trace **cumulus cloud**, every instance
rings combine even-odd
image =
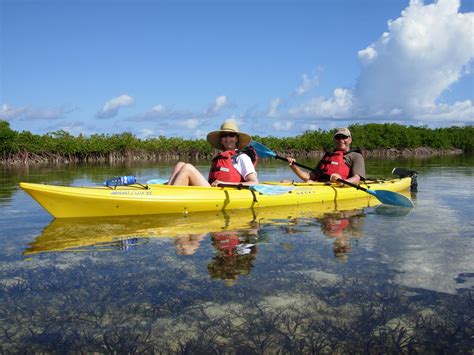
[[[412,123],[428,123],[461,124],[474,122],[474,106],[471,99],[450,103],[442,102],[442,94],[465,75],[472,75],[471,68],[474,61],[474,40],[472,36],[472,29],[474,25],[474,13],[459,13],[460,0],[442,0],[426,5],[420,0],[412,0],[398,18],[388,21],[388,30],[380,36],[378,40],[358,52],[361,70],[353,88],[336,88],[330,97],[313,97],[290,108],[287,112],[293,120],[306,119],[322,120],[327,119],[363,120],[408,121]],[[303,74],[303,82],[295,93],[306,93],[310,85],[311,79]],[[276,117],[279,101],[271,102],[267,117]],[[316,75],[313,79],[316,84]]]
[[[295,94],[299,96],[305,95],[307,93],[313,88],[318,85],[319,85],[319,78],[317,74],[313,74],[311,77],[305,73],[302,76],[302,81],[299,87],[295,90]]]
[[[97,118],[104,119],[115,117],[118,113],[120,108],[129,106],[133,104],[134,100],[132,97],[126,94],[123,94],[106,102],[100,111],[96,115]]]
[[[425,6],[422,1],[412,0],[399,18],[388,22],[388,32],[384,33],[378,40],[359,52],[358,56],[361,64],[361,72],[355,87],[354,96],[357,101],[359,112],[369,116],[386,114],[394,112],[428,118],[430,113],[434,114],[433,119],[446,114],[449,110],[460,119],[474,119],[472,112],[472,102],[456,103],[450,106],[437,103],[441,94],[468,72],[474,58],[474,43],[472,35],[474,20],[474,13],[459,13],[460,0],[442,0]]]
[[[342,88],[338,88],[333,91],[333,95],[329,98],[323,97],[315,97],[300,105],[289,110],[289,114],[294,117],[305,118],[347,118],[351,116],[353,104],[353,96],[351,90]]]
[[[65,107],[61,107],[48,109],[43,109],[30,106],[22,106],[18,107],[12,106],[8,104],[2,104],[0,107],[0,119],[12,120],[17,119],[45,120],[53,120],[65,118],[67,114],[74,111],[74,109],[66,109]]]

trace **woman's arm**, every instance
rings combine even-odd
[[[242,185],[248,185],[246,186],[254,185],[259,183],[256,173],[249,173],[245,178],[245,182],[242,183]]]

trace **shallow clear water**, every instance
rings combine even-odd
[[[219,351],[259,353],[290,352],[362,352],[439,351],[472,352],[474,308],[472,293],[474,285],[474,227],[473,189],[474,157],[367,161],[369,176],[388,177],[394,165],[419,171],[419,190],[413,197],[416,207],[412,210],[380,205],[368,207],[367,200],[336,206],[309,205],[298,208],[284,208],[173,216],[69,220],[54,220],[17,186],[19,181],[74,185],[97,184],[109,177],[134,174],[142,181],[168,175],[171,165],[147,163],[118,166],[63,166],[1,170],[0,217],[0,351],[82,351],[215,352]],[[276,162],[264,162],[259,165],[260,180],[275,180],[293,177],[286,167]]]

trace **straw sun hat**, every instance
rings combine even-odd
[[[221,142],[221,134],[226,133],[236,133],[239,138],[237,145],[237,149],[242,149],[249,144],[251,140],[251,136],[245,133],[240,132],[234,120],[227,120],[221,125],[220,130],[211,132],[207,136],[207,140],[210,145],[220,150],[225,150],[225,149]]]

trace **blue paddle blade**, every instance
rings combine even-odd
[[[366,192],[374,196],[381,202],[384,204],[412,208],[414,207],[414,203],[407,197],[401,194],[390,191],[384,190],[373,190],[367,189]]]
[[[249,186],[250,190],[256,191],[264,195],[281,195],[291,191],[296,187],[294,186],[286,186],[266,185],[251,185]]]
[[[268,157],[272,157],[272,158],[276,157],[277,154],[267,147],[260,143],[252,140],[250,144],[255,150],[257,153],[259,157],[267,158]]]
[[[168,179],[156,178],[157,179],[153,179],[146,181],[146,184],[166,184],[168,181]]]

